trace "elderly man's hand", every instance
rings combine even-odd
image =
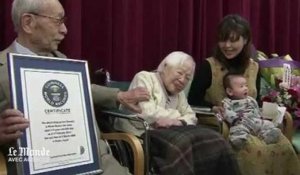
[[[138,102],[144,101],[148,101],[150,98],[149,91],[148,93],[147,89],[140,87],[138,87],[124,92],[120,91],[118,94],[118,101],[127,108],[133,111],[134,112],[140,113],[142,112],[140,107],[138,106]]]
[[[20,111],[13,109],[7,109],[0,114],[0,144],[5,144],[17,139],[18,138],[22,135],[22,131],[28,127],[29,125],[29,121],[23,117],[23,113],[20,112]]]

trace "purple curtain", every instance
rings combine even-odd
[[[184,51],[192,55],[198,64],[205,58],[210,56],[215,43],[216,28],[219,21],[226,15],[230,13],[235,13],[243,16],[248,19],[251,25],[253,34],[253,42],[256,48],[268,54],[276,52],[280,55],[290,54],[296,60],[300,60],[300,2],[293,0],[185,0],[79,0],[61,0],[69,20],[66,23],[69,33],[59,49],[71,58],[88,60],[91,72],[102,67],[108,69],[112,74],[112,78],[118,80],[131,80],[134,74],[141,70],[153,70],[167,53],[176,50]],[[10,17],[11,0],[2,0],[0,3],[0,50],[6,48],[13,40],[15,35]]]

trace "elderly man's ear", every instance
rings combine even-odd
[[[21,21],[21,26],[20,26],[26,33],[30,33],[30,34],[34,32],[32,30],[36,24],[36,20],[34,19],[33,15],[28,13],[24,13],[22,16]]]

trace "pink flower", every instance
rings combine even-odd
[[[300,108],[297,108],[297,109],[294,113],[297,118],[300,118]]]
[[[287,90],[289,91],[288,92],[292,97],[297,98],[298,98],[298,93],[296,89],[291,88]]]
[[[272,97],[267,96],[263,96],[265,97],[262,97],[262,101],[269,102],[273,102],[271,98]]]
[[[271,90],[269,93],[270,96],[274,98],[278,96],[279,94],[279,92],[275,90]]]

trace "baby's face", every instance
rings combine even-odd
[[[231,87],[229,93],[230,96],[235,99],[243,99],[247,97],[248,95],[248,87],[246,79],[243,77],[232,77],[231,80]]]

